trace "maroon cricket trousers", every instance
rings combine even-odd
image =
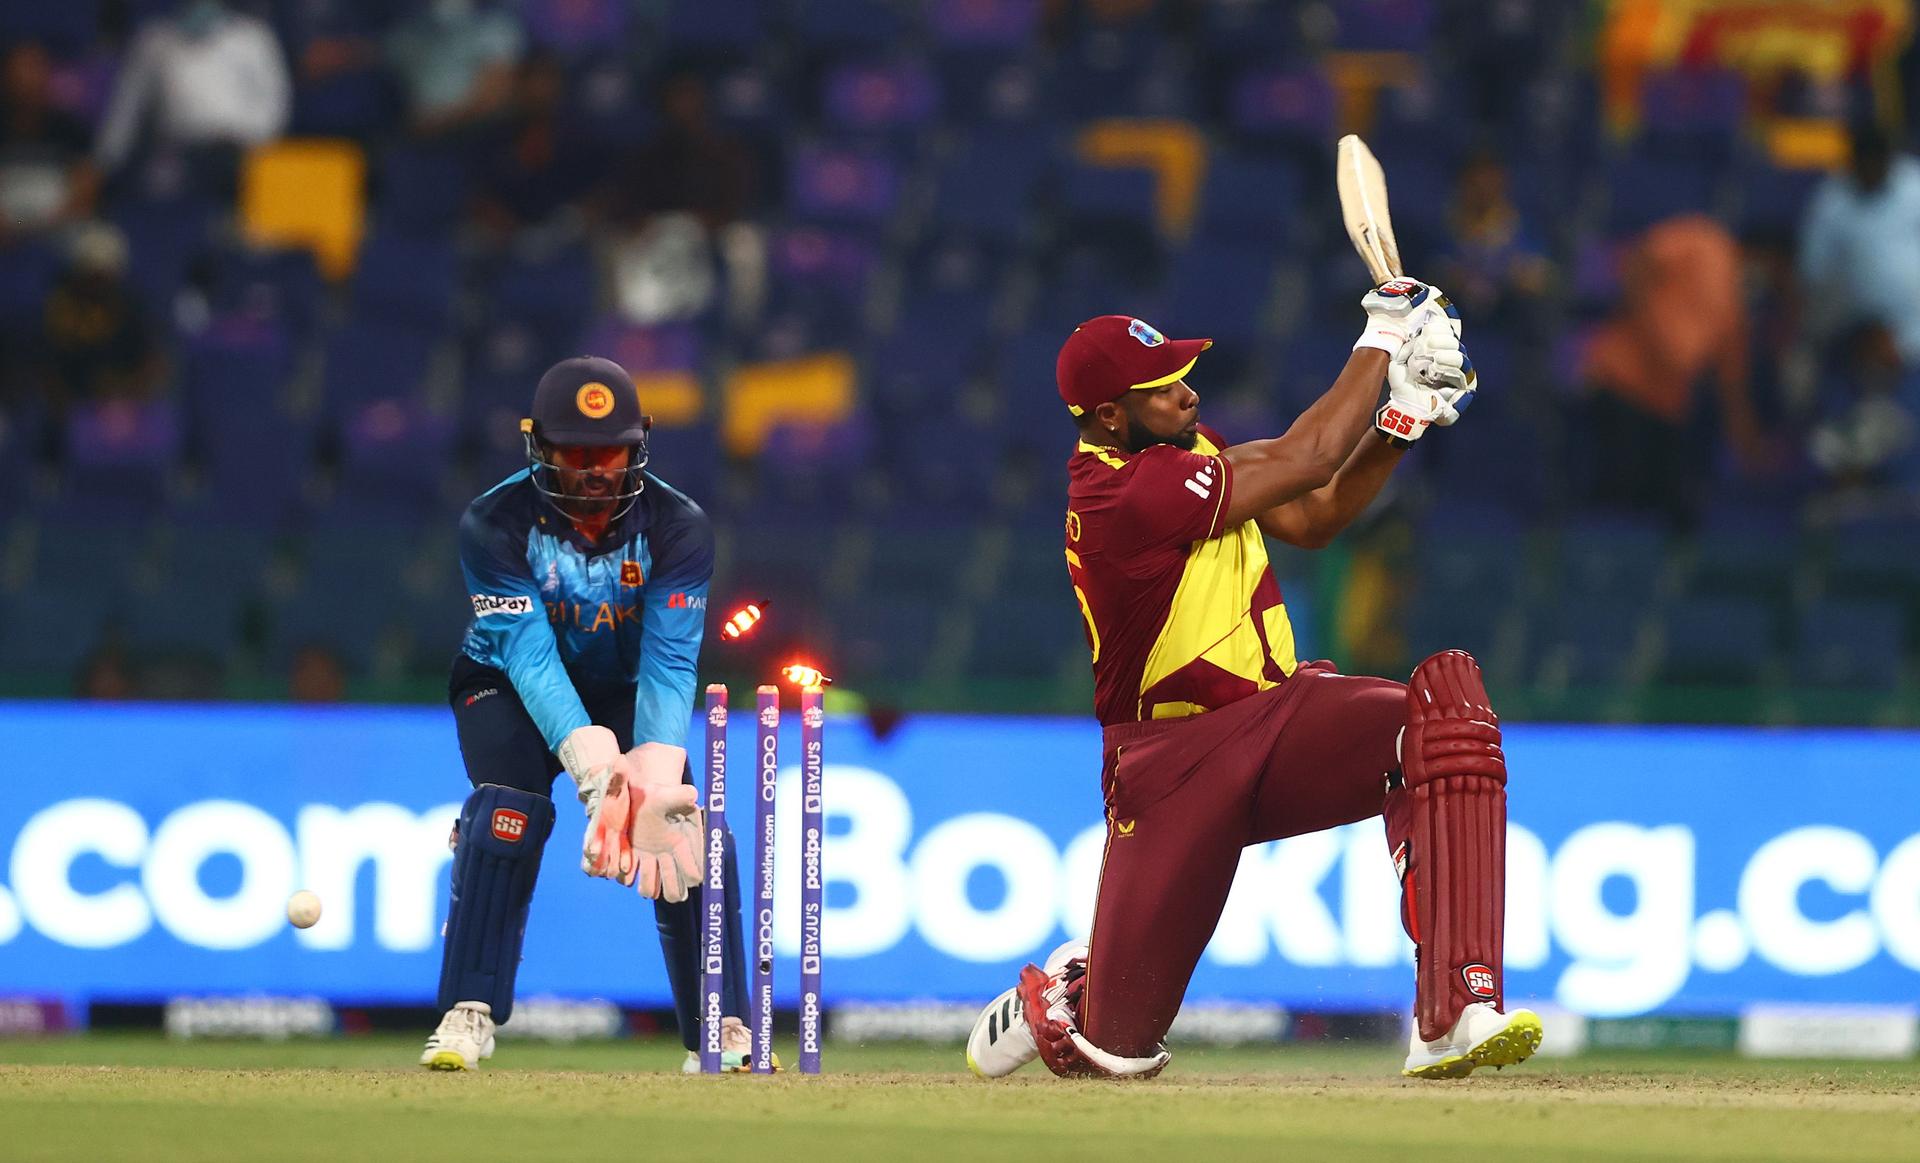
[[[1103,789],[1107,811],[1107,839],[1094,921],[1080,1028],[1093,1043],[1120,1056],[1147,1056],[1160,1043],[1179,1009],[1193,970],[1216,929],[1244,846],[1344,825],[1382,812],[1386,773],[1398,767],[1396,740],[1406,720],[1406,687],[1388,679],[1340,675],[1326,662],[1314,662],[1274,688],[1191,718],[1117,725],[1104,731]]]

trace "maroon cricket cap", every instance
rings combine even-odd
[[[1078,417],[1101,403],[1119,399],[1129,390],[1156,388],[1186,377],[1202,351],[1212,346],[1212,339],[1168,339],[1145,321],[1125,315],[1105,315],[1080,324],[1062,346],[1057,359],[1056,373],[1058,392],[1072,414]]]

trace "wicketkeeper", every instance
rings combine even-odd
[[[471,503],[460,525],[460,557],[474,612],[449,682],[461,754],[473,788],[458,823],[438,1000],[446,1013],[419,1060],[431,1069],[473,1069],[493,1052],[495,1024],[509,1020],[527,917],[545,843],[555,823],[552,781],[564,770],[586,810],[582,871],[632,886],[652,900],[688,1063],[697,1071],[701,820],[684,753],[714,554],[709,519],[694,502],[648,472],[648,420],[628,373],[607,359],[580,357],[562,361],[542,375],[523,429],[529,464]],[[746,1062],[745,984],[733,970],[742,963],[733,842],[726,835],[728,946],[723,1037],[730,1066]]]
[[[1064,945],[981,1012],[968,1043],[968,1065],[981,1076],[1000,1077],[1039,1057],[1055,1074],[1146,1078],[1170,1060],[1163,1040],[1226,902],[1243,847],[1385,814],[1388,849],[1402,884],[1402,922],[1417,946],[1416,1019],[1404,1073],[1438,1079],[1525,1060],[1543,1037],[1536,1015],[1501,1011],[1506,769],[1497,721],[1473,658],[1448,650],[1419,664],[1408,684],[1339,674],[1328,661],[1302,663],[1261,534],[1309,549],[1323,547],[1371,503],[1408,447],[1465,410],[1477,385],[1460,344],[1457,317],[1437,290],[1412,280],[1392,280],[1364,297],[1368,325],[1334,384],[1279,437],[1231,446],[1198,421],[1199,398],[1185,380],[1210,340],[1169,340],[1140,319],[1108,315],[1083,323],[1065,342],[1057,362],[1058,391],[1080,428],[1070,471],[1065,556],[1093,658],[1096,712],[1103,727],[1107,844],[1090,938]]]

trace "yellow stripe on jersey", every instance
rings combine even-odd
[[[1112,449],[1083,441],[1079,441],[1078,446],[1079,451],[1093,454],[1102,462],[1115,469],[1124,468],[1127,462],[1123,459],[1115,455]]]
[[[1256,630],[1252,606],[1257,588],[1269,569],[1264,541],[1254,521],[1248,521],[1216,538],[1193,542],[1170,605],[1168,617],[1147,657],[1139,688],[1144,693],[1197,660],[1203,660],[1266,690],[1278,684],[1265,674],[1269,655],[1282,674],[1289,676],[1297,669],[1294,636],[1284,603],[1260,612],[1261,626]],[[1139,715],[1144,719],[1178,717],[1198,711],[1189,704],[1141,705]],[[1194,450],[1203,455],[1218,456],[1218,449],[1202,437]]]

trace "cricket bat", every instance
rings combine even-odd
[[[1337,187],[1344,224],[1349,236],[1377,286],[1404,274],[1390,217],[1384,173],[1376,157],[1360,137],[1349,134],[1339,140],[1337,148]]]

